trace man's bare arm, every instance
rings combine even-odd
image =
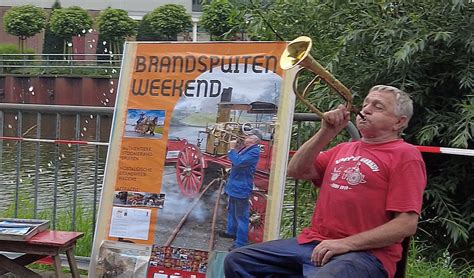
[[[349,113],[345,106],[341,105],[338,108],[324,113],[324,120],[322,120],[320,130],[311,138],[307,141],[298,149],[289,162],[287,175],[296,179],[309,180],[313,180],[319,178],[319,174],[316,170],[313,163],[314,159],[324,148],[347,124],[349,120]]]
[[[309,180],[313,180],[319,178],[319,174],[316,170],[313,163],[315,156],[319,154],[330,141],[335,136],[332,136],[326,132],[319,130],[316,134],[303,144],[296,152],[291,159],[288,166],[287,175],[296,179]]]

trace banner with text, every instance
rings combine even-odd
[[[254,243],[275,238],[278,233],[287,159],[294,98],[292,93],[284,93],[287,78],[279,66],[280,56],[286,46],[286,42],[147,43],[126,43],[108,154],[104,182],[91,262],[90,277],[109,277],[106,273],[118,273],[124,269],[123,265],[132,264],[143,274],[142,263],[145,257],[148,262],[146,277],[204,277],[217,251],[226,251],[233,243],[232,239],[219,237],[218,231],[226,231],[227,199],[224,190],[232,165],[227,156],[230,142],[234,140],[241,144],[256,128],[261,132],[260,155],[253,181],[253,189],[250,198],[249,242]]]

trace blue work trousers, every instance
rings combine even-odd
[[[234,244],[234,247],[239,247],[244,246],[248,244],[249,217],[250,204],[248,198],[236,198],[229,196],[228,210],[227,221],[227,226],[226,233],[231,235],[235,235],[236,237]]]
[[[266,277],[286,277],[290,278],[301,277],[334,278],[386,278],[387,274],[383,266],[377,258],[369,252],[364,251],[352,252],[335,256],[327,263],[321,267],[317,267],[311,260],[312,251],[319,242],[313,242],[299,245],[295,238],[263,242],[259,244],[249,245],[241,248],[235,249],[226,256],[224,263],[225,278],[244,277],[257,277],[261,278]]]

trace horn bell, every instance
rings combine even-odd
[[[280,63],[280,67],[284,70],[288,70],[296,66],[308,56],[311,50],[312,46],[312,41],[310,37],[304,36],[300,36],[288,44],[281,56]]]
[[[312,86],[318,80],[322,81],[345,100],[347,109],[363,117],[358,110],[352,106],[353,97],[351,91],[338,80],[328,71],[313,58],[310,54],[312,47],[312,39],[306,36],[301,36],[288,43],[280,58],[280,67],[284,70],[289,70],[297,66],[303,67],[297,72],[294,80],[293,81],[293,90],[297,97],[313,112],[322,117],[323,113],[306,100],[305,97]],[[302,70],[308,70],[312,72],[316,75],[310,83],[305,88],[302,93],[298,93],[297,82],[298,76]]]

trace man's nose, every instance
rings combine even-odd
[[[361,110],[361,112],[363,115],[367,115],[372,114],[372,108],[371,110],[370,105],[368,105],[364,106]]]

